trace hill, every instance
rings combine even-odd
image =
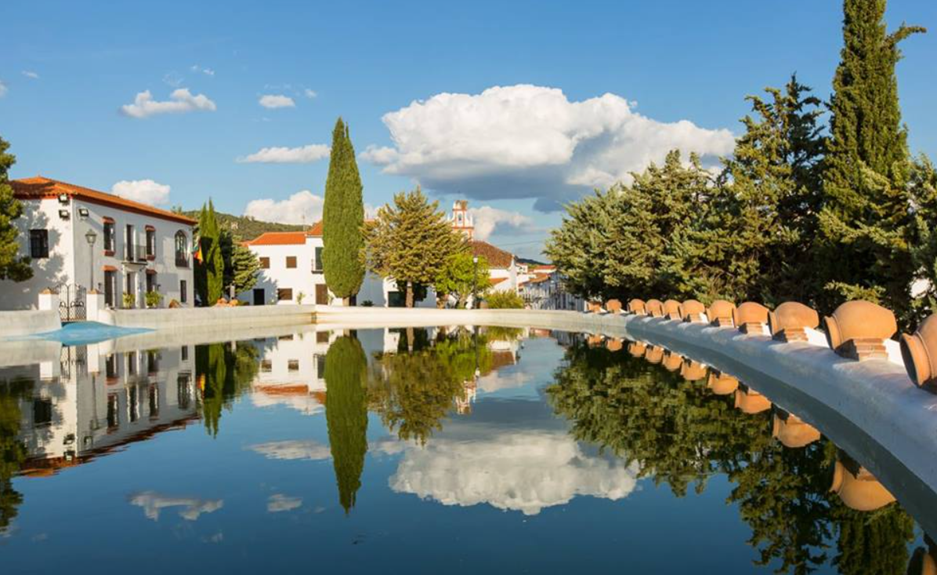
[[[238,239],[243,240],[251,240],[266,232],[302,231],[304,226],[298,225],[267,222],[254,219],[249,217],[232,215],[219,212],[216,212],[216,218],[220,227],[231,230],[233,235]],[[199,211],[185,211],[183,215],[197,219],[199,216]],[[315,222],[308,222],[311,225]]]

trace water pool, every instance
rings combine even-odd
[[[116,568],[144,572],[254,573],[265,569],[278,572],[549,573],[616,571],[635,573],[895,573],[918,572],[937,552],[914,518],[901,507],[902,492],[889,492],[864,466],[870,464],[824,437],[823,425],[812,426],[759,393],[758,381],[737,382],[664,348],[557,332],[499,328],[455,328],[316,331],[311,328],[245,341],[116,351],[106,344],[65,347],[46,362],[0,369],[0,560],[5,572],[29,573]]]

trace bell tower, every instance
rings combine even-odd
[[[467,200],[456,200],[453,205],[452,212],[449,219],[454,229],[463,234],[469,241],[473,240],[474,232],[474,221],[472,216],[468,210],[468,204]]]

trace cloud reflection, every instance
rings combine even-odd
[[[204,513],[211,513],[223,508],[223,499],[212,500],[189,497],[182,497],[170,496],[152,491],[147,491],[133,494],[129,498],[130,503],[143,508],[146,517],[154,521],[158,521],[162,509],[176,507],[182,507],[178,514],[183,518],[189,521],[195,521]]]

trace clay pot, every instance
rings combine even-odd
[[[587,312],[592,313],[601,313],[603,310],[601,303],[597,302],[587,302],[586,305]]]
[[[858,300],[844,303],[837,308],[831,317],[825,318],[827,340],[830,346],[837,354],[854,359],[863,360],[876,358],[887,359],[887,351],[883,342],[897,332],[897,324],[894,314],[888,309],[867,301]]]
[[[784,413],[775,413],[772,428],[772,435],[782,443],[785,447],[792,448],[801,448],[820,439],[821,435],[817,429],[796,417],[796,416]]]
[[[806,329],[816,329],[819,324],[819,314],[811,308],[798,302],[784,302],[773,311],[769,312],[768,319],[769,328],[774,339],[782,341],[807,341]]]
[[[723,300],[715,300],[710,306],[708,310],[708,318],[712,324],[722,327],[734,327],[734,316],[735,306],[733,303]]]
[[[735,394],[735,407],[744,413],[749,415],[761,413],[771,408],[771,402],[764,396],[754,390],[738,388]]]
[[[663,367],[669,371],[676,372],[682,368],[684,361],[682,356],[674,352],[668,350],[664,355],[662,363]]]
[[[606,348],[612,352],[616,352],[622,349],[623,345],[620,339],[611,338],[606,341]]]
[[[762,305],[754,302],[744,302],[734,310],[734,321],[736,326],[744,333],[749,333],[758,334],[763,333],[763,328],[768,322],[768,317],[769,309]]]
[[[857,511],[868,512],[879,509],[895,501],[894,497],[872,474],[851,460],[843,461],[837,460],[835,464],[833,481],[830,491],[836,493],[847,507]]]
[[[668,299],[663,303],[664,315],[669,319],[682,319],[682,316],[680,306],[680,302],[672,299]]]
[[[902,334],[900,342],[902,355],[909,378],[920,387],[927,385],[932,387],[937,381],[937,314],[926,318],[912,335]]]
[[[659,364],[663,359],[664,351],[662,347],[652,345],[646,348],[645,357],[646,361],[652,364]]]
[[[706,311],[705,306],[699,301],[691,299],[684,301],[681,305],[681,310],[682,318],[685,322],[698,323],[702,323],[704,320],[704,315]]]
[[[659,300],[653,299],[647,301],[646,306],[646,310],[648,315],[652,317],[661,317],[664,315],[664,311],[663,304]]]
[[[701,363],[691,360],[685,360],[680,372],[681,376],[687,381],[697,381],[705,378],[707,374],[707,367]]]
[[[605,309],[610,313],[620,313],[622,309],[622,305],[620,300],[615,299],[610,299],[605,304]]]
[[[715,370],[711,370],[709,376],[706,387],[710,388],[715,395],[728,395],[734,393],[737,389],[739,385],[738,380],[734,377]]]
[[[628,311],[636,315],[646,315],[647,313],[646,307],[644,301],[640,299],[631,299],[628,304]]]
[[[642,342],[631,342],[628,346],[628,350],[629,354],[636,358],[644,356],[646,352],[647,346]]]
[[[587,339],[587,345],[590,347],[597,347],[602,345],[604,339],[602,335],[590,335]]]

